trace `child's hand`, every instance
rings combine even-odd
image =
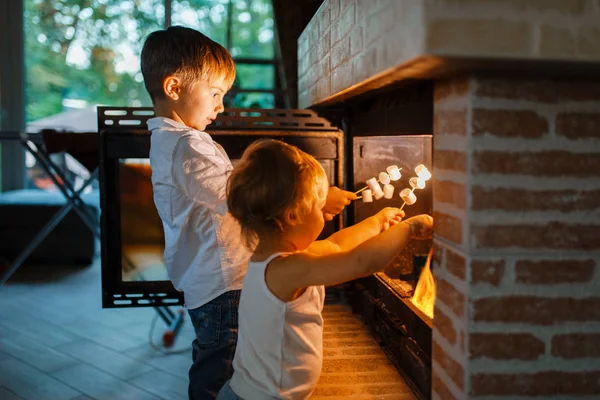
[[[338,187],[333,186],[329,188],[325,206],[322,211],[323,211],[326,220],[330,220],[336,215],[340,213],[351,201],[356,199],[356,194],[338,188]]]
[[[426,214],[422,214],[410,218],[402,222],[410,225],[410,238],[417,239],[427,239],[432,237],[433,231],[433,218]]]
[[[378,212],[375,217],[379,219],[381,226],[381,232],[382,232],[397,224],[401,222],[402,219],[405,215],[404,211],[397,208],[391,207],[386,207]]]

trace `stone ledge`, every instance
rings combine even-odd
[[[304,108],[313,105],[328,105],[399,80],[412,79],[436,79],[454,74],[492,71],[550,73],[572,76],[582,73],[590,76],[600,65],[600,2],[593,0],[533,0],[526,2],[514,0],[325,0],[298,40],[299,105]]]

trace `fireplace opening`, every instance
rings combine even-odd
[[[347,151],[346,158],[345,179],[354,191],[361,189],[369,178],[376,177],[390,165],[397,165],[401,170],[401,179],[389,183],[394,186],[394,193],[391,199],[382,198],[371,202],[355,201],[349,210],[348,223],[353,224],[361,221],[385,207],[402,207],[403,201],[399,195],[400,191],[411,188],[410,180],[417,177],[416,166],[423,165],[433,172],[432,148],[433,116],[433,83],[425,81],[392,85],[383,89],[372,91],[346,101],[341,112],[337,110],[342,119],[335,122],[343,126]],[[346,284],[344,289],[354,312],[359,314],[368,326],[371,332],[418,398],[427,399],[431,398],[431,358],[433,311],[435,300],[435,283],[432,272],[435,268],[435,261],[432,262],[432,240],[422,241],[413,241],[380,273]],[[429,179],[424,189],[415,189],[416,203],[403,206],[407,218],[422,213],[432,214],[433,188],[433,179]],[[330,110],[322,109],[321,113],[327,115]]]

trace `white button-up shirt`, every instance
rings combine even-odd
[[[226,183],[232,169],[232,165],[223,148],[212,140],[209,135],[167,118],[159,117],[148,120],[148,126],[152,133],[151,138],[150,160],[155,204],[163,224],[165,235],[165,259],[168,275],[176,289],[183,292],[186,307],[193,309],[205,304],[227,291],[241,289],[250,252],[242,244],[240,226],[228,212],[226,202]]]

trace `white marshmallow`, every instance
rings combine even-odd
[[[411,189],[405,188],[400,192],[400,196],[404,202],[408,205],[412,205],[417,201],[417,197]]]
[[[409,182],[412,188],[423,189],[425,188],[426,184],[424,180],[420,178],[415,177],[411,177],[413,178],[410,178]]]
[[[385,172],[381,172],[378,177],[380,182],[385,185],[389,184],[391,180],[389,175]]]
[[[382,191],[380,187],[379,186],[379,190],[373,192],[373,197],[377,200],[381,199],[384,195],[384,192]]]
[[[362,193],[362,201],[365,203],[373,202],[373,198],[372,191],[369,189],[365,189]]]
[[[391,181],[396,181],[400,179],[401,178],[401,174],[399,169],[397,165],[390,165],[392,166],[388,166],[386,170],[390,177]]]
[[[394,191],[394,186],[390,185],[391,184],[387,184],[383,186],[384,197],[387,199],[391,199],[393,195]]]
[[[378,183],[376,178],[374,176],[366,181],[366,183],[370,189],[374,192],[380,191],[381,189],[379,184]]]
[[[420,178],[424,180],[425,181],[429,180],[431,177],[432,176],[428,169],[422,164],[420,164],[415,167],[415,172],[418,176]]]

